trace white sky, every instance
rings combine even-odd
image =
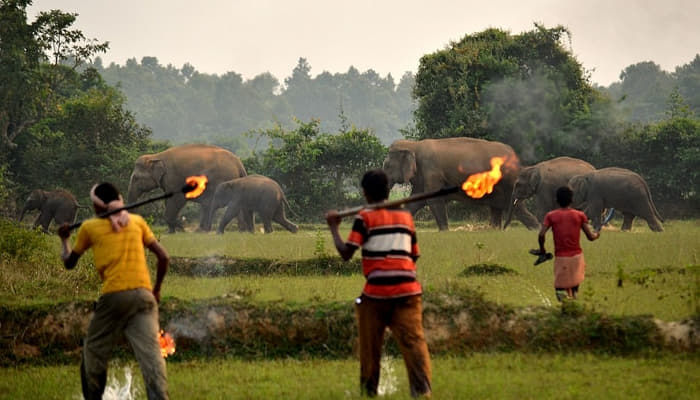
[[[311,65],[313,77],[324,71],[344,73],[351,65],[363,72],[371,68],[382,76],[391,73],[397,83],[405,71],[417,72],[420,56],[439,50],[466,35],[492,27],[504,29],[514,34],[533,29],[533,22],[543,23],[547,28],[563,24],[572,32],[572,51],[586,69],[592,72],[593,82],[606,86],[619,79],[620,72],[628,65],[643,61],[653,61],[669,72],[691,61],[700,50],[700,0],[347,0],[342,2],[329,0],[35,0],[28,10],[28,20],[33,21],[37,12],[55,9],[79,14],[74,28],[80,29],[88,37],[110,42],[110,49],[102,57],[106,67],[111,62],[123,65],[131,57],[156,56],[162,65],[171,64],[178,68],[188,61],[200,72],[219,75],[232,70],[247,79],[268,71],[282,81],[290,75],[299,58],[305,57]]]

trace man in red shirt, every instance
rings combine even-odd
[[[561,301],[565,298],[576,298],[579,286],[584,279],[585,271],[585,262],[580,244],[580,232],[583,231],[590,242],[599,238],[600,234],[592,230],[584,213],[570,207],[573,196],[572,190],[568,187],[559,187],[556,193],[556,200],[561,208],[553,210],[546,214],[543,225],[538,236],[540,254],[546,254],[545,245],[545,234],[552,227],[555,248],[554,271],[554,286],[557,299]]]
[[[356,299],[356,315],[358,323],[361,370],[361,391],[368,396],[376,396],[380,370],[380,360],[385,329],[389,327],[401,350],[408,373],[411,396],[431,396],[431,368],[429,354],[423,331],[422,320],[422,291],[420,283],[416,279],[416,267],[415,262],[419,255],[414,222],[411,213],[403,209],[364,209],[357,215],[347,241],[343,241],[339,233],[340,218],[335,210],[326,213],[326,219],[333,237],[336,249],[344,260],[349,260],[358,248],[362,248],[362,266],[366,282],[361,296]],[[365,198],[370,203],[378,203],[388,198],[389,190],[387,176],[381,169],[366,172],[361,182]]]

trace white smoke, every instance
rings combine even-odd
[[[131,367],[127,365],[122,368],[117,367],[113,367],[109,369],[106,387],[102,397],[103,400],[133,400],[145,398],[140,389],[135,384]],[[82,392],[73,396],[75,400],[83,399]]]
[[[379,396],[389,395],[395,393],[397,390],[397,385],[398,381],[395,370],[395,365],[396,361],[392,356],[383,355],[379,365],[381,365],[380,372],[380,377],[377,392]]]

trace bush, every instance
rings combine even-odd
[[[26,260],[31,259],[38,255],[48,253],[50,248],[47,236],[38,230],[29,230],[22,228],[12,221],[5,219],[0,219],[0,255],[5,258]]]

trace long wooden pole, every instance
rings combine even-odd
[[[450,186],[435,191],[416,194],[405,198],[377,203],[373,203],[346,209],[339,211],[338,214],[341,218],[356,214],[364,209],[377,209],[394,207],[408,203],[447,195],[459,192],[461,190],[459,186]]]
[[[180,192],[187,193],[193,191],[198,186],[194,185],[187,184],[179,191],[173,191],[164,193],[164,194],[126,205],[122,207],[102,213],[97,216],[99,218],[105,218],[109,216],[120,212],[124,210],[128,210],[142,206],[146,204],[171,197],[175,194]],[[79,221],[69,226],[69,230],[73,230],[81,226],[84,221]]]

